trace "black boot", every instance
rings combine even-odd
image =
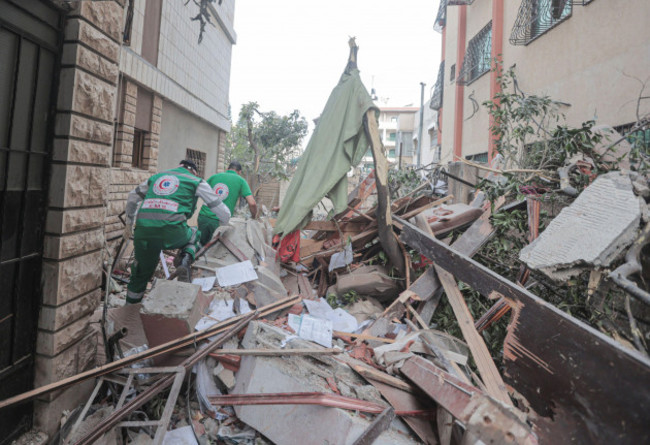
[[[190,254],[185,252],[181,255],[180,260],[180,264],[176,268],[177,276],[179,281],[186,282],[190,283],[192,281],[191,272],[191,268],[192,258]]]

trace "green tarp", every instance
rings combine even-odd
[[[300,160],[296,171],[285,195],[273,232],[285,235],[304,226],[310,221],[312,210],[323,197],[327,196],[333,202],[335,214],[342,212],[347,206],[347,174],[351,167],[358,164],[370,145],[365,133],[363,123],[364,116],[368,110],[375,107],[371,98],[360,78],[358,69],[354,68],[343,73],[338,84],[332,92],[322,113],[312,136]]]

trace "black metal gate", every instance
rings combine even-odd
[[[36,335],[39,306],[41,299],[41,268],[44,225],[52,136],[53,107],[56,91],[61,31],[61,14],[48,1],[30,0],[0,0],[0,400],[33,388]],[[0,444],[9,443],[15,436],[32,425],[32,404],[23,404],[0,412]]]

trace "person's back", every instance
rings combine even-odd
[[[240,197],[246,198],[253,218],[256,218],[257,207],[249,186],[245,179],[241,176],[242,168],[240,163],[234,161],[230,163],[227,171],[212,175],[207,181],[214,192],[218,195],[233,214],[238,201]],[[205,204],[200,211],[198,219],[198,225],[201,232],[201,244],[205,245],[209,242],[214,232],[219,225],[219,219]]]

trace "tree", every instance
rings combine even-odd
[[[229,150],[226,154],[226,163],[237,159],[242,165],[253,194],[256,198],[262,186],[274,178],[283,180],[287,179],[300,154],[300,146],[307,133],[308,123],[297,109],[285,116],[280,116],[275,111],[262,112],[256,102],[250,102],[242,106],[237,123],[233,125],[229,137],[228,146]]]

